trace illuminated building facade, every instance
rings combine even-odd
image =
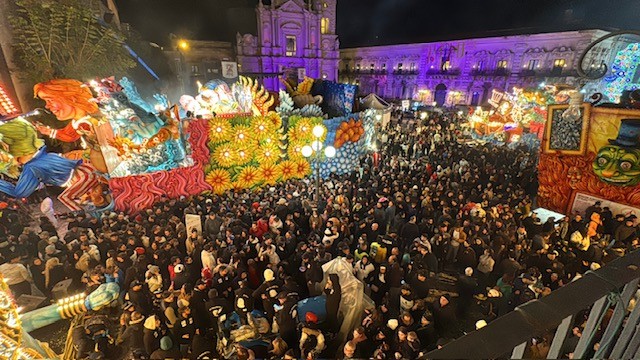
[[[197,93],[198,89],[197,83],[205,84],[209,80],[224,78],[223,73],[223,64],[230,63],[235,66],[235,56],[232,46],[230,42],[216,41],[209,41],[185,39],[173,39],[170,49],[165,49],[164,53],[169,62],[169,66],[177,77],[181,88],[180,94],[191,93]],[[235,76],[227,77],[227,81],[235,81],[237,77],[237,70]]]
[[[540,34],[505,36],[422,43],[340,49],[339,81],[359,85],[361,94],[376,93],[388,99],[414,99],[426,104],[453,105],[459,104],[476,105],[485,104],[489,98],[493,89],[510,91],[514,87],[535,87],[542,82],[575,84],[577,80],[575,68],[584,49],[592,42],[608,32],[601,30],[584,30]],[[598,66],[603,62],[610,65],[618,51],[626,47],[628,42],[624,39],[615,39],[610,45],[590,54],[583,64]]]
[[[300,78],[304,75],[314,78],[336,80],[339,57],[339,42],[336,33],[336,0],[271,0],[269,4],[265,4],[265,0],[260,0],[256,9],[258,35],[238,33],[236,47],[240,74],[261,79],[267,89],[274,90],[281,88],[278,78],[281,74],[294,75]]]

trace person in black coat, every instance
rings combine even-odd
[[[452,339],[457,338],[460,333],[458,326],[458,321],[455,309],[453,305],[450,301],[450,294],[444,294],[432,304],[434,321],[437,334],[439,338]]]
[[[194,288],[193,294],[190,300],[190,306],[193,310],[193,316],[195,320],[195,325],[202,333],[213,325],[209,323],[209,319],[207,309],[205,303],[209,300],[206,288],[206,284],[205,281],[200,279],[196,282],[196,286]]]
[[[338,331],[340,325],[339,322],[338,311],[340,306],[341,298],[341,288],[339,278],[337,274],[329,274],[327,282],[325,286],[324,292],[326,296],[327,325],[327,330],[333,333]]]
[[[411,216],[408,223],[403,226],[400,234],[403,241],[400,248],[402,251],[404,248],[404,246],[410,245],[415,239],[420,238],[420,231],[419,227],[416,222],[416,216]]]
[[[376,304],[380,304],[389,289],[389,281],[387,271],[387,264],[381,264],[375,275],[372,277],[371,286],[371,298]]]
[[[153,315],[146,318],[144,322],[143,337],[143,343],[147,354],[151,354],[156,350],[160,348],[160,339],[168,334],[168,330],[162,326],[160,317]]]
[[[428,297],[430,289],[427,280],[427,271],[424,269],[422,269],[417,271],[415,276],[409,282],[410,285],[415,298],[416,299],[424,299]]]
[[[116,340],[116,345],[121,348],[123,354],[127,354],[139,349],[144,350],[144,327],[143,329],[144,316],[136,311],[131,314],[131,317],[127,324],[121,323],[123,328]]]
[[[136,310],[146,316],[147,315],[151,314],[152,308],[152,304],[149,298],[148,293],[148,289],[144,288],[144,284],[137,280],[136,280],[131,283],[130,289],[128,293],[129,299],[134,305]]]
[[[267,268],[263,273],[265,281],[253,292],[252,296],[256,299],[260,299],[262,302],[263,310],[266,314],[269,321],[272,321],[275,314],[275,311],[273,306],[276,302],[277,296],[279,294],[281,285],[279,281],[275,279],[273,270]]]
[[[437,336],[433,321],[432,314],[426,313],[420,318],[420,326],[416,330],[417,335],[420,342],[424,348],[428,351],[435,349],[435,345],[437,340]]]
[[[235,295],[234,307],[236,312],[240,317],[242,324],[247,324],[247,315],[253,311],[254,307],[254,300],[252,295],[253,291],[249,288],[246,280],[240,281],[240,288],[234,291]]]
[[[480,292],[478,282],[473,276],[473,269],[468,266],[465,270],[465,274],[460,276],[457,283],[457,288],[459,296],[458,301],[458,315],[464,318],[468,315],[471,305],[473,302],[473,296]]]
[[[228,299],[218,296],[218,293],[216,289],[209,289],[208,296],[209,300],[205,304],[208,313],[209,321],[210,326],[217,332],[218,328],[219,318],[223,315],[230,314],[233,310],[233,306]]]
[[[304,274],[308,290],[310,296],[317,296],[318,292],[315,285],[323,280],[323,273],[321,265],[313,259],[312,255],[306,252],[302,257],[302,265],[305,269]]]
[[[277,311],[275,317],[276,322],[278,326],[278,331],[282,339],[288,344],[297,344],[297,335],[296,331],[297,325],[297,302],[296,298],[291,296],[285,291],[281,291],[278,295],[278,305],[276,305]]]

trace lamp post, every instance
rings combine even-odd
[[[321,125],[317,125],[312,129],[312,133],[315,139],[311,145],[305,145],[301,150],[302,154],[305,158],[309,158],[315,154],[314,159],[316,170],[316,179],[315,200],[318,205],[320,196],[320,159],[321,153],[324,148],[324,155],[328,158],[333,158],[336,154],[336,149],[332,146],[324,147],[323,143],[320,140],[324,134],[325,128]]]

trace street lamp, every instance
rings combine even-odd
[[[324,126],[320,125],[316,125],[312,130],[312,133],[315,139],[310,145],[306,145],[302,147],[301,151],[302,155],[306,158],[310,158],[315,152],[314,161],[316,169],[316,180],[315,199],[316,203],[319,203],[320,195],[320,155],[324,148],[324,154],[327,158],[331,158],[335,157],[336,153],[336,149],[332,146],[324,147],[323,143],[320,140],[324,134],[325,130]]]

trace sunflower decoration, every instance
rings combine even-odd
[[[281,177],[282,180],[285,181],[289,179],[294,178],[296,175],[297,170],[297,166],[295,162],[288,160],[280,163],[279,166]]]
[[[250,188],[257,184],[261,182],[260,174],[257,168],[253,166],[247,166],[242,168],[238,174],[236,178],[236,185],[241,188]]]
[[[252,122],[251,126],[251,130],[254,138],[260,141],[274,134],[275,129],[274,125],[268,118],[264,117],[256,117],[254,121]]]
[[[231,178],[229,172],[223,169],[215,169],[207,174],[205,181],[212,186],[212,192],[219,195],[232,187]]]
[[[226,143],[218,146],[214,149],[213,154],[213,158],[216,163],[222,167],[230,167],[235,165],[236,157],[235,151],[231,144]]]
[[[269,143],[265,143],[259,146],[255,153],[255,157],[259,164],[272,164],[277,162],[280,155],[280,151],[278,147],[273,141]]]
[[[275,184],[280,177],[279,167],[274,164],[261,164],[258,169],[259,174],[264,183],[270,185]]]
[[[218,143],[226,141],[230,139],[231,132],[232,128],[230,124],[227,119],[219,118],[215,118],[209,121],[210,128],[210,132],[209,137],[211,142]]]
[[[249,146],[237,146],[234,154],[235,158],[235,162],[234,160],[235,165],[243,165],[251,161],[254,155],[253,152],[253,148]]]
[[[294,129],[297,139],[293,139],[296,140],[307,142],[311,141],[313,139],[313,135],[312,130],[315,125],[310,118],[302,118],[295,124]]]
[[[237,145],[248,145],[252,139],[252,134],[250,126],[241,125],[237,125],[233,127],[231,139],[232,142]]]
[[[300,142],[302,141],[301,138],[303,135],[299,133],[298,129],[294,126],[290,126],[288,129],[287,134],[288,141],[291,143],[292,142]]]
[[[293,160],[302,159],[303,157],[302,153],[302,149],[305,144],[301,142],[297,141],[295,142],[290,142],[287,149],[288,156],[290,160]]]
[[[273,127],[277,129],[280,128],[282,125],[282,120],[280,116],[277,112],[271,111],[268,113],[267,113],[265,117],[275,126]]]
[[[296,168],[295,177],[298,178],[303,178],[311,173],[311,167],[308,161],[304,159],[299,159],[299,160],[295,162]]]

